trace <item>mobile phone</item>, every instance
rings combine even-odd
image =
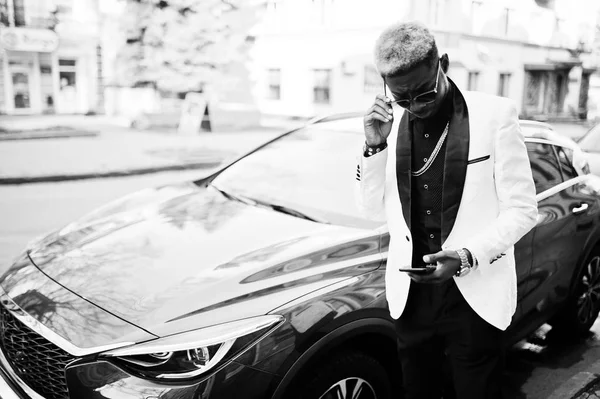
[[[437,266],[429,265],[425,267],[411,268],[399,268],[398,270],[402,272],[408,272],[416,274],[427,274],[431,273],[436,270]]]

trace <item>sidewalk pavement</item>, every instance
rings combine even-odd
[[[18,140],[0,141],[0,185],[85,179],[92,178],[123,176],[173,170],[208,168],[215,167],[223,162],[251,149],[300,124],[292,125],[288,127],[266,127],[233,132],[208,132],[191,135],[183,135],[171,132],[140,131],[128,128],[110,118],[89,116],[75,116],[8,117],[3,116],[0,121],[0,129],[16,131],[25,131],[50,127],[65,126],[99,132],[98,136],[91,136],[34,140]]]
[[[587,371],[578,373],[559,387],[553,393],[548,399],[593,399],[600,398],[600,360],[590,366]]]

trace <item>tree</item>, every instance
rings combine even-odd
[[[250,28],[257,22],[257,14],[261,4],[256,1],[238,0],[126,0],[127,4],[123,17],[122,23],[126,33],[126,41],[118,54],[116,67],[120,83],[129,86],[149,83],[164,91],[175,92],[201,91],[212,82],[228,79],[227,70],[232,64],[243,62],[247,54]]]

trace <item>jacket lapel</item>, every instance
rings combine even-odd
[[[411,228],[411,164],[412,142],[412,136],[409,127],[409,119],[408,112],[404,111],[399,127],[396,145],[396,174],[398,190],[402,207],[403,216],[409,229]]]
[[[454,225],[462,197],[467,168],[470,135],[468,111],[465,100],[456,86],[454,86],[454,111],[451,119],[447,138],[444,168],[442,205],[442,242],[446,240]]]

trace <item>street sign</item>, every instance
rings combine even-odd
[[[59,39],[57,35],[54,31],[46,29],[19,28],[12,28],[0,27],[0,47],[6,50],[17,51],[40,52],[54,52],[58,47],[59,43]]]
[[[207,107],[207,103],[206,99],[202,93],[197,93],[191,92],[186,94],[183,104],[182,111],[178,128],[178,133],[183,134],[195,134],[200,132],[205,114],[208,118]]]

